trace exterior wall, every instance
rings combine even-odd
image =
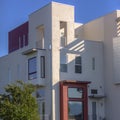
[[[104,61],[104,76],[105,92],[106,96],[105,100],[106,110],[106,119],[113,120],[113,119],[117,120],[119,119],[119,115],[118,111],[120,110],[120,106],[118,106],[119,104],[119,99],[120,97],[118,92],[120,88],[119,88],[118,84],[116,87],[115,83],[114,74],[114,70],[117,69],[113,67],[114,60],[116,59],[115,52],[117,48],[115,48],[115,41],[112,39],[118,35],[118,28],[116,20],[120,15],[120,11],[116,11],[112,13],[100,18],[88,23],[84,25],[84,38],[86,39],[90,39],[98,41],[103,41],[104,49],[104,57],[103,55]],[[113,54],[114,52],[114,56]],[[116,110],[117,108],[117,112]]]
[[[39,10],[38,10],[33,13],[29,15],[29,44],[30,48],[34,48],[38,47],[35,45],[39,44],[36,42],[39,42],[39,33],[37,33],[37,31],[38,27],[43,26],[45,31],[44,32],[44,40],[45,44],[44,42],[45,46],[44,49],[49,49],[49,45],[51,44],[51,37],[52,39],[51,33],[52,35],[51,31],[52,33],[51,29],[52,21],[51,23],[52,17],[51,4],[48,4],[48,5],[44,7]],[[44,13],[46,14],[43,14]]]
[[[0,72],[1,70],[0,75],[0,79],[1,81],[0,82],[3,84],[0,84],[0,92],[3,92],[4,87],[8,84],[12,83],[18,80],[23,80],[23,81],[27,79],[26,71],[27,69],[26,65],[27,66],[26,62],[27,62],[25,57],[21,54],[21,50],[18,51],[14,52],[6,56],[0,58],[0,69],[1,67]],[[4,68],[4,70],[1,69]]]
[[[9,39],[8,37],[9,41],[8,39],[9,44],[8,42],[9,46],[8,44],[9,50],[8,48],[8,53],[10,53],[18,49],[23,48],[23,47],[28,45],[28,22],[27,22],[23,24],[13,30],[9,32]]]
[[[58,84],[60,80],[60,72],[59,74],[60,66],[60,21],[68,23],[67,24],[67,44],[68,44],[74,40],[74,8],[72,6],[66,5],[64,6],[63,4],[55,3],[53,4],[52,5],[52,87],[53,85],[52,90],[52,103],[53,107],[52,112],[53,118],[51,119],[56,120],[60,120],[60,106],[59,102],[60,104],[59,97],[59,84]]]
[[[104,17],[100,17],[102,18],[97,19],[85,24],[83,28],[84,33],[83,36],[84,39],[88,40],[103,41],[104,39]]]
[[[110,14],[106,16],[105,15],[104,22],[104,26],[105,24],[104,29],[105,33],[104,38],[104,55],[105,71],[105,84],[106,100],[106,119],[113,120],[113,119],[118,120],[119,120],[119,112],[118,112],[120,109],[119,102],[118,98],[119,100],[119,92],[118,92],[120,88],[120,87],[114,85],[113,70],[114,70],[113,67],[113,39],[117,34],[117,23],[116,25],[117,12],[112,13],[114,14]]]
[[[75,32],[74,35],[75,33],[75,38],[78,38],[82,40],[83,38],[83,24],[78,23],[74,23],[74,28]]]
[[[51,92],[52,86],[52,82],[51,84],[52,78],[52,64],[51,59],[52,61],[51,54],[51,50],[50,46],[51,48],[52,33],[51,28],[52,30],[52,24],[51,20],[52,22],[51,4],[48,4],[48,5],[44,7],[37,11],[36,11],[29,16],[29,48],[38,48],[38,52],[39,51],[40,51],[39,49],[41,49],[39,45],[40,40],[39,37],[39,33],[37,33],[37,31],[38,27],[43,26],[44,28],[44,48],[42,49],[45,49],[46,56],[45,57],[46,61],[45,62],[46,66],[45,64],[46,69],[45,84],[45,97],[46,95],[45,104],[45,114],[49,117],[47,118],[53,119],[51,118],[52,116],[52,90]],[[37,54],[39,55],[39,53]],[[39,56],[37,57],[39,58]]]
[[[79,42],[75,45],[74,43],[72,47],[71,45],[71,48],[68,47],[69,45],[67,46],[68,48],[68,50],[64,49],[62,50],[61,48],[61,57],[64,57],[64,53],[67,53],[68,58],[66,59],[68,60],[67,64],[68,68],[67,72],[61,72],[60,75],[60,79],[63,80],[69,80],[86,81],[90,81],[91,83],[89,84],[88,91],[88,96],[91,96],[91,91],[92,89],[96,89],[98,92],[97,96],[104,96],[104,76],[103,59],[103,46],[102,42],[98,42],[87,40],[81,40],[83,41],[78,40]],[[89,97],[88,111],[89,119],[91,120],[92,118],[92,103],[93,101],[97,103],[97,118],[104,118],[105,116],[104,112],[104,108],[105,102],[104,104],[104,99],[90,98]],[[82,58],[82,73],[75,73],[75,57],[80,55]],[[76,51],[70,50],[73,46],[74,47],[79,44],[81,41],[82,43],[81,46],[79,45],[79,50],[81,47],[82,46],[84,49],[81,50],[83,51]],[[93,71],[92,61],[93,57],[95,60],[95,68]],[[74,39],[74,41],[73,43],[76,41]],[[78,49],[77,47],[76,49]],[[102,103],[102,107],[101,105]]]
[[[118,84],[120,84],[120,76],[119,72],[120,68],[120,57],[119,53],[120,49],[120,37],[115,37],[117,38],[113,38],[113,81],[114,79],[113,83],[117,85]]]

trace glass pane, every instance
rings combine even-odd
[[[33,74],[29,74],[29,80],[37,78],[37,73],[31,73]]]
[[[95,70],[95,58],[92,58],[92,69]]]
[[[97,120],[96,107],[96,102],[92,102],[92,118],[93,120]]]
[[[45,96],[45,88],[39,88],[41,89],[37,89],[36,93],[36,97],[39,98],[44,98]]]
[[[82,66],[80,65],[75,65],[75,73],[82,73]]]
[[[82,88],[68,88],[68,97],[71,98],[82,98],[83,96],[83,92]]]
[[[81,64],[81,56],[77,56],[75,59],[75,64]]]
[[[45,56],[41,56],[41,78],[45,78]]]
[[[67,64],[60,64],[60,71],[63,72],[67,72]]]
[[[29,73],[31,73],[36,72],[37,68],[37,64],[36,57],[29,59],[29,63],[28,61],[29,67]]]
[[[82,102],[70,101],[69,100],[68,107],[68,120],[83,120],[83,103]]]

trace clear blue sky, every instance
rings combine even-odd
[[[8,32],[12,29],[28,20],[28,15],[38,9],[47,4],[52,0],[0,0],[0,56],[7,54],[8,48],[7,50],[8,42]],[[85,23],[99,17],[111,12],[117,9],[120,9],[120,0],[53,0],[54,1],[69,4],[75,6],[75,21],[78,22]]]

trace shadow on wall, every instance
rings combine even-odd
[[[77,39],[75,40],[69,44],[67,45],[63,48],[61,47],[60,51],[61,49],[61,54],[63,52],[64,54],[64,51],[67,55],[67,53],[74,54],[81,54],[85,49],[85,42],[86,41]]]

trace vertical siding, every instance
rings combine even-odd
[[[18,49],[28,45],[28,22],[27,22],[23,24],[13,30],[8,33],[9,38],[8,41],[9,42],[8,45],[8,53],[10,53]],[[25,35],[25,46],[23,40],[23,39],[23,35]],[[21,44],[19,46],[19,36],[21,40]]]

